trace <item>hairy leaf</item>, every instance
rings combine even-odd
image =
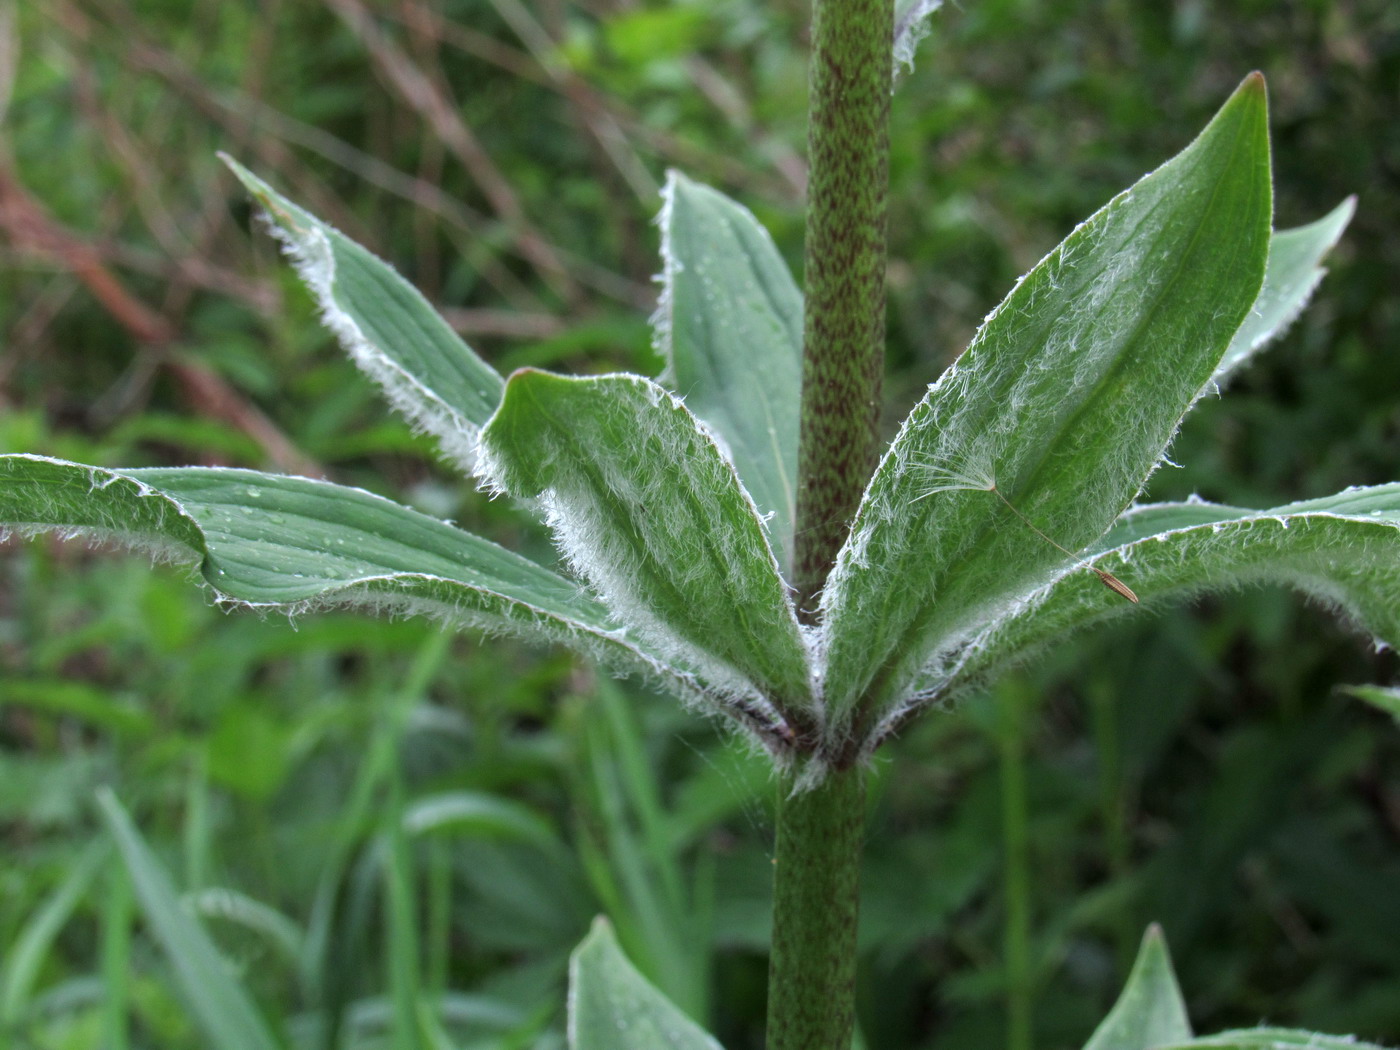
[[[770,236],[747,209],[714,190],[671,171],[665,190],[661,219],[664,292],[655,318],[657,347],[668,363],[662,381],[677,393],[694,414],[711,427],[764,518],[779,566],[787,569],[794,517],[801,382],[802,297]]]
[[[562,549],[622,619],[686,665],[698,667],[707,683],[761,704],[805,706],[810,700],[806,654],[794,611],[751,499],[707,432],[677,399],[643,377],[622,374],[575,379],[527,369],[511,375],[501,407],[482,433],[482,467],[499,487],[517,497],[540,500]]]
[[[1390,715],[1400,722],[1400,688],[1361,685],[1345,687],[1344,692]]]
[[[1069,555],[1095,541],[1131,501],[1156,466],[1182,417],[1208,380],[1260,287],[1268,245],[1271,204],[1265,94],[1261,77],[1247,79],[1192,145],[1096,213],[1032,270],[988,318],[969,347],[910,414],[872,480],[822,599],[831,746],[848,746],[846,722],[858,704],[865,724],[904,702],[918,670],[934,652],[949,649],[1064,571]],[[852,733],[852,743],[864,743],[867,724]],[[1123,599],[1100,589],[1105,605]]]
[[[1284,584],[1348,615],[1356,624],[1391,645],[1400,644],[1400,484],[1392,483],[1259,511],[1199,502],[1149,505],[1132,509],[1091,551],[1087,564],[1109,569],[1136,591],[1145,607],[1205,592],[1261,583]],[[1022,657],[1074,631],[1106,622],[1123,610],[1102,600],[1102,589],[1089,572],[1081,571],[1068,575],[969,647],[950,682],[936,669],[926,687],[962,687],[997,666]]]
[[[1254,354],[1283,333],[1302,310],[1325,273],[1320,262],[1339,240],[1355,211],[1355,197],[1349,197],[1324,217],[1306,226],[1273,233],[1263,284],[1253,307],[1235,334],[1216,371],[1215,380],[1222,380],[1250,359]]]
[[[192,1010],[209,1045],[224,1050],[275,1050],[279,1045],[252,1000],[201,925],[185,910],[169,877],[115,797],[107,788],[99,789],[98,802],[104,822],[116,842],[147,923],[170,964],[180,990]]]
[[[1190,1039],[1192,1032],[1161,927],[1154,925],[1146,932],[1128,981],[1113,1008],[1085,1045],[1084,1050],[1150,1050],[1162,1044]]]
[[[459,624],[573,645],[627,670],[642,670],[661,679],[684,697],[699,696],[692,676],[672,668],[616,626],[603,606],[584,594],[575,583],[523,557],[452,526],[361,490],[303,478],[219,468],[168,468],[116,471],[25,455],[0,456],[0,527],[28,533],[47,531],[85,535],[155,552],[173,561],[196,561],[204,578],[220,598],[244,605],[306,609],[342,605],[425,613]]]
[[[1291,1029],[1257,1028],[1229,1031],[1184,1042],[1175,1042],[1155,1048],[1155,1050],[1384,1050],[1382,1046],[1357,1040],[1350,1036],[1332,1036]]]
[[[299,274],[317,300],[323,319],[358,366],[381,386],[393,405],[413,422],[437,438],[446,456],[470,470],[478,431],[497,406],[504,384],[499,374],[463,342],[420,293],[387,264],[327,224],[292,203],[226,155],[224,161],[261,205]]]
[[[592,931],[571,956],[569,989],[568,1034],[569,1050],[718,1050],[721,1045],[661,994],[632,966],[618,945],[609,924],[601,918],[595,921]]]
[[[912,70],[914,65],[914,53],[918,44],[928,32],[928,21],[931,15],[942,6],[942,0],[895,0],[893,54],[896,78],[901,71],[901,67]]]

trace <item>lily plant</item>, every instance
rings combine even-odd
[[[768,1044],[772,1050],[850,1050],[860,861],[868,759],[912,718],[974,692],[1003,670],[1077,631],[1208,591],[1278,581],[1322,602],[1380,641],[1400,642],[1400,483],[1259,510],[1202,502],[1136,503],[1193,403],[1212,394],[1295,317],[1322,276],[1320,262],[1348,224],[1352,201],[1303,228],[1274,232],[1265,80],[1251,73],[1193,142],[1091,215],[1019,281],[881,451],[877,438],[883,337],[887,128],[895,54],[933,4],[907,5],[897,26],[890,0],[818,0],[813,33],[809,206],[804,297],[768,234],[742,205],[673,171],[661,211],[663,286],[655,323],[665,374],[568,376],[524,368],[505,378],[470,348],[396,271],[230,159],[348,353],[415,425],[438,438],[443,456],[491,490],[536,511],[553,534],[564,565],[545,564],[377,495],[317,479],[220,468],[104,469],[33,455],[0,456],[0,520],[10,531],[95,537],[191,564],[220,603],[299,614],[335,606],[430,616],[456,626],[568,646],[734,726],[773,760],[778,806]],[[568,1035],[575,1050],[713,1050],[718,1044],[645,982],[601,923],[574,956]],[[1342,1046],[1328,1038],[1264,1028],[1194,1039],[1160,934],[1150,931],[1125,993],[1085,1050]],[[153,862],[121,808],[109,798],[103,808],[130,865],[145,871]],[[160,881],[136,883],[163,944],[188,921],[161,904]],[[253,1023],[242,1046],[278,1046]]]

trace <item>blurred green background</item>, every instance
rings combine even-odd
[[[646,318],[655,300],[657,186],[672,165],[751,206],[800,266],[806,5],[789,0],[257,0],[14,0],[0,10],[0,447],[111,465],[215,463],[317,473],[384,493],[546,558],[548,537],[444,467],[343,358],[213,152],[223,149],[397,265],[497,367],[659,371]],[[136,908],[95,813],[93,790],[107,784],[125,804],[280,1036],[296,1047],[560,1047],[566,956],[596,913],[610,914],[635,962],[734,1050],[761,1046],[773,786],[764,764],[699,717],[567,657],[406,621],[223,614],[179,572],[78,544],[10,541],[0,564],[0,1045],[27,1049],[207,1046]],[[958,712],[929,714],[878,758],[864,885],[860,1019],[870,1048],[1077,1048],[1112,1001],[1146,923],[1164,924],[1199,1031],[1267,1021],[1400,1042],[1400,726],[1336,690],[1337,684],[1395,680],[1396,658],[1281,590],[1257,590],[1127,619],[1120,629],[1066,642]],[[1179,0],[1158,4],[964,0],[938,14],[895,98],[888,422],[891,430],[1013,282],[1079,220],[1185,144],[1249,69],[1270,79],[1279,227],[1311,221],[1354,192],[1359,211],[1310,310],[1262,360],[1192,415],[1149,495],[1265,506],[1400,476],[1400,8],[1389,0]],[[404,1021],[405,994],[430,1018]]]

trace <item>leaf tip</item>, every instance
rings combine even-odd
[[[243,185],[248,190],[255,193],[261,181],[247,168],[226,151],[218,150],[215,155]]]
[[[1243,79],[1222,108],[1221,113],[1232,110],[1240,106],[1246,107],[1249,114],[1263,123],[1267,131],[1268,97],[1267,85],[1264,75],[1256,70]]]

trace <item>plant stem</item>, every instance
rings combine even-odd
[[[893,0],[814,0],[810,86],[809,139],[810,172],[804,270],[805,297],[803,382],[793,580],[802,614],[811,619],[814,602],[839,551],[875,461],[883,359],[889,139],[888,123],[892,76]]]
[[[1127,797],[1124,789],[1118,729],[1117,698],[1114,685],[1098,676],[1087,689],[1098,769],[1100,818],[1104,834],[1108,870],[1114,883],[1122,885],[1130,876],[1130,843],[1126,825]],[[1131,968],[1137,948],[1139,926],[1127,901],[1115,910],[1113,920],[1119,976],[1125,979]]]
[[[767,1050],[850,1050],[853,1032],[859,866],[864,830],[865,772],[859,767],[833,772],[816,789],[780,798],[778,809],[773,941],[770,967]]]
[[[892,84],[893,0],[814,0],[809,119],[810,176],[805,251],[804,359],[793,578],[800,615],[810,622],[815,617],[815,602],[845,537],[875,462],[883,356],[890,99]],[[819,787],[792,795],[787,783],[778,804],[773,943],[769,977],[768,1050],[850,1050],[853,1029],[859,872],[864,823],[865,772],[857,766],[834,769]],[[800,746],[816,751],[818,725],[799,727]]]

